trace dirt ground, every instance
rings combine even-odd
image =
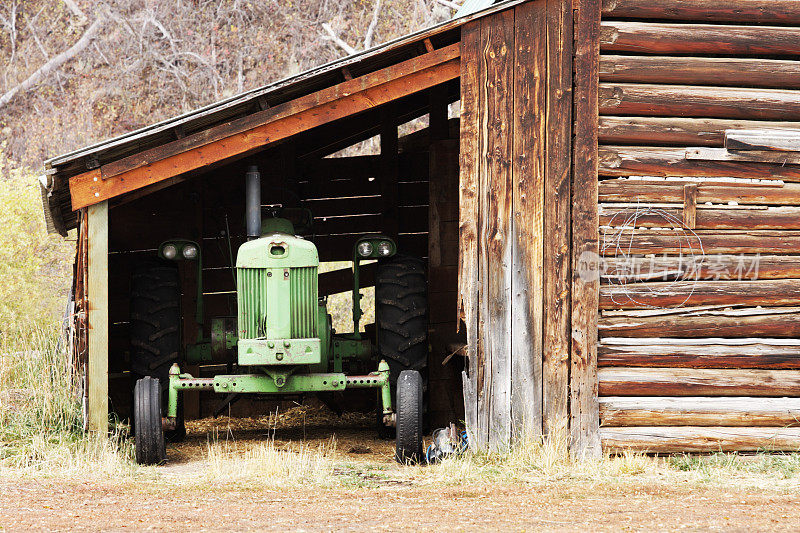
[[[354,531],[388,530],[549,531],[676,531],[795,531],[800,529],[800,493],[795,492],[645,483],[549,482],[518,484],[491,483],[440,488],[382,478],[351,488],[294,487],[283,491],[248,485],[160,483],[151,479],[94,481],[40,477],[13,478],[0,475],[0,531],[100,530],[217,531],[227,530]],[[270,420],[207,420],[190,423],[186,442],[168,447],[169,464],[158,469],[159,474],[177,479],[201,468],[207,459],[207,442],[227,441],[244,448],[249,444],[273,437],[277,448],[304,439],[310,445],[331,443],[331,433],[335,433],[335,460],[392,469],[393,442],[376,439],[369,416],[321,419],[318,412],[312,423],[302,423],[307,414],[301,410]]]

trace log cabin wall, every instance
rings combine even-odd
[[[657,452],[780,449],[800,449],[800,340],[800,165],[773,164],[737,156],[724,147],[725,129],[800,129],[800,2],[793,0],[715,2],[704,0],[605,0],[602,11],[599,104],[599,198],[601,270],[598,365],[602,443],[607,450],[630,448]],[[770,160],[780,164],[790,160],[779,154]]]

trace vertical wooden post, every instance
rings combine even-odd
[[[109,294],[108,287],[108,202],[106,201],[88,207],[88,322],[89,326],[88,345],[88,419],[90,430],[101,433],[108,432],[108,366],[109,344],[108,303]]]
[[[479,197],[478,156],[480,152],[480,139],[478,135],[479,94],[477,61],[480,43],[481,20],[464,25],[461,32],[461,100],[459,178],[459,254],[458,277],[458,319],[464,322],[467,335],[468,373],[463,373],[462,378],[465,409],[465,418],[470,444],[473,449],[483,447],[486,440],[485,435],[479,431],[478,414],[482,408],[483,354],[478,345],[478,256],[477,225],[479,218]]]
[[[597,317],[599,304],[598,155],[598,119],[599,45],[601,0],[583,0],[577,3],[575,14],[575,101],[573,187],[572,230],[572,339],[570,383],[570,417],[571,451],[577,458],[600,456],[597,362]]]
[[[542,367],[543,315],[542,302],[544,234],[543,227],[546,130],[545,111],[547,76],[547,56],[544,2],[530,2],[516,7],[515,24],[513,156],[513,204],[511,244],[512,248],[511,371],[511,410],[514,439],[518,441],[542,434]]]
[[[547,434],[567,431],[568,417],[570,332],[571,238],[571,203],[572,95],[572,0],[546,0],[547,84],[546,168],[544,210],[544,233],[548,245],[544,247],[543,270],[543,301],[544,324],[543,356],[543,431]]]

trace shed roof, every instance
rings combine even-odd
[[[45,161],[45,173],[40,179],[46,221],[49,231],[64,234],[77,226],[77,213],[73,211],[69,187],[69,178],[100,166],[173,141],[179,137],[204,131],[215,126],[341,83],[342,68],[346,67],[355,78],[417,56],[420,44],[428,38],[437,47],[458,42],[460,26],[467,22],[513,6],[528,0],[494,0],[492,5],[425,29],[267,85],[231,97],[183,114]]]

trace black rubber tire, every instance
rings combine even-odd
[[[158,378],[162,387],[162,408],[166,407],[166,388],[169,382],[169,370],[172,364],[179,362],[181,343],[180,283],[177,265],[171,262],[150,260],[137,264],[132,271],[130,304],[131,370],[137,376]],[[186,434],[183,413],[183,403],[180,398],[175,430],[166,431],[166,441],[177,442],[182,441]]]
[[[162,463],[166,460],[165,439],[162,427],[161,390],[159,379],[150,377],[145,377],[137,380],[134,389],[134,416],[135,454],[136,462],[141,465],[157,465]]]
[[[390,379],[393,396],[396,396],[398,376],[405,370],[416,370],[421,374],[424,395],[427,379],[428,343],[428,307],[426,265],[423,261],[414,257],[399,254],[388,259],[379,261],[376,282],[376,311],[377,343],[379,358],[386,360],[390,368]],[[382,417],[378,416],[378,432],[380,437],[391,438],[391,428],[385,428],[380,422]],[[423,401],[422,414],[424,419],[425,405]]]
[[[416,464],[422,460],[422,448],[423,382],[420,372],[413,370],[403,370],[397,380],[396,413],[396,460],[403,464]]]

